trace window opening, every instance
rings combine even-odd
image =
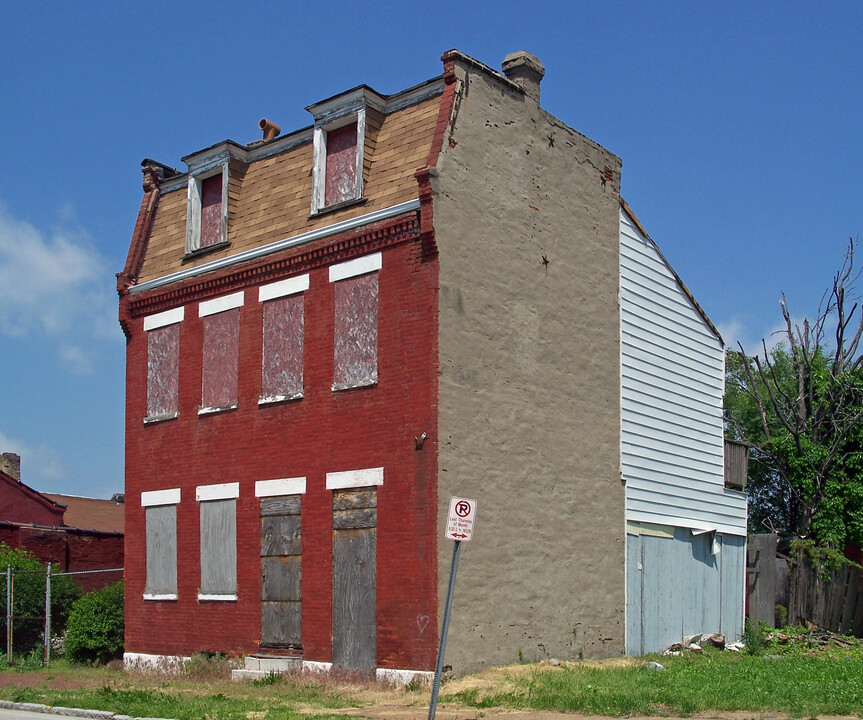
[[[177,505],[180,500],[180,489],[165,490],[144,492],[141,495],[141,504],[145,511],[146,574],[144,596],[144,600],[177,600]]]
[[[201,180],[201,228],[200,247],[203,248],[222,242],[222,173]]]
[[[200,560],[201,572],[199,594],[199,600],[237,600],[236,498],[239,494],[239,483],[226,483],[217,485],[199,486],[196,492],[196,497],[200,505]]]
[[[238,402],[239,309],[244,301],[243,291],[231,295],[200,303],[198,311],[203,323],[202,368],[202,389],[200,414],[235,408]]]
[[[176,417],[178,410],[179,339],[179,323],[149,331],[147,335],[148,345],[147,406],[147,419],[152,420]]]
[[[378,279],[377,272],[343,280],[335,283],[334,354],[334,390],[377,383],[377,352],[378,346],[377,325]]]
[[[327,131],[326,138],[325,206],[331,206],[358,197],[357,188],[357,122],[353,122],[342,127]]]
[[[309,287],[309,276],[305,274],[259,288],[259,301],[263,302],[262,352],[262,380],[260,404],[271,403],[303,397],[304,319],[304,292]]]
[[[381,266],[381,253],[376,253],[330,267],[330,279],[334,284],[334,368],[333,391],[375,384],[378,378],[377,354],[378,348],[378,270]]]
[[[184,317],[184,308],[181,307],[148,316],[144,319],[143,328],[147,335],[147,386],[145,423],[176,417],[178,412],[178,387],[180,323]]]
[[[198,175],[189,177],[188,188],[186,239],[186,253],[192,253],[219,245],[227,242],[227,205],[228,165],[223,165],[213,174],[205,176]]]

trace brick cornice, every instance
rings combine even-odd
[[[420,237],[417,212],[411,213],[325,239],[312,244],[286,250],[281,253],[191,278],[147,292],[123,295],[120,305],[125,305],[130,319],[228,292],[272,281],[368,253]]]

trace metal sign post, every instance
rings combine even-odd
[[[12,574],[11,565],[7,565],[6,576],[6,604],[7,610],[6,614],[7,636],[7,647],[6,651],[7,657],[7,665],[12,665],[12,659],[12,580],[13,576]]]
[[[45,609],[44,640],[43,665],[47,666],[50,659],[51,616],[51,586],[52,564],[50,561],[47,565],[45,597]]]
[[[445,535],[446,539],[454,539],[454,544],[448,588],[442,623],[440,640],[432,689],[432,694],[429,711],[428,720],[434,720],[439,692],[447,637],[461,542],[471,541],[476,510],[476,501],[468,498],[451,497]]]

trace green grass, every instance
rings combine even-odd
[[[792,716],[863,715],[863,643],[838,638],[823,646],[804,633],[765,638],[764,654],[733,653],[714,650],[606,663],[581,662],[509,666],[444,686],[440,700],[452,711],[480,715],[475,709],[490,708],[583,713],[619,716],[636,714],[687,715],[702,712],[742,711],[787,713]],[[159,717],[183,720],[290,720],[341,717],[336,711],[373,705],[424,706],[429,696],[429,688],[397,690],[367,682],[348,682],[352,679],[302,675],[266,678],[254,683],[230,683],[228,658],[197,658],[186,673],[172,676],[126,673],[119,669],[71,666],[61,660],[44,669],[1,669],[0,699],[49,705],[96,709],[140,717]],[[665,672],[646,668],[652,659],[666,667]]]
[[[329,702],[327,697],[309,692],[305,689],[292,688],[286,683],[282,688],[284,692],[281,697],[254,697],[205,692],[198,694],[176,692],[170,689],[117,689],[106,687],[93,690],[61,691],[47,691],[43,689],[21,688],[2,693],[5,698],[17,702],[27,702],[58,706],[104,710],[136,717],[176,718],[180,720],[199,720],[203,718],[225,720],[244,720],[257,716],[271,720],[309,718],[309,712],[302,712],[300,708],[319,708],[321,712],[313,711],[310,717],[335,717],[324,710],[329,706],[344,708],[345,702]]]
[[[666,667],[666,671],[649,670],[645,665],[625,667],[596,667],[573,665],[562,667],[538,666],[526,674],[513,673],[500,693],[473,689],[441,697],[444,702],[457,702],[480,708],[498,707],[611,715],[671,713],[685,715],[705,711],[781,711],[797,717],[832,714],[859,715],[863,712],[863,659],[796,656],[767,658],[716,651],[700,655],[666,656],[655,659]]]

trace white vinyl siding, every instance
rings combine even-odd
[[[724,386],[724,347],[683,289],[651,240],[646,238],[623,210],[620,216],[621,352],[621,463],[626,486],[626,520],[746,535],[746,496],[724,489],[722,401]]]

